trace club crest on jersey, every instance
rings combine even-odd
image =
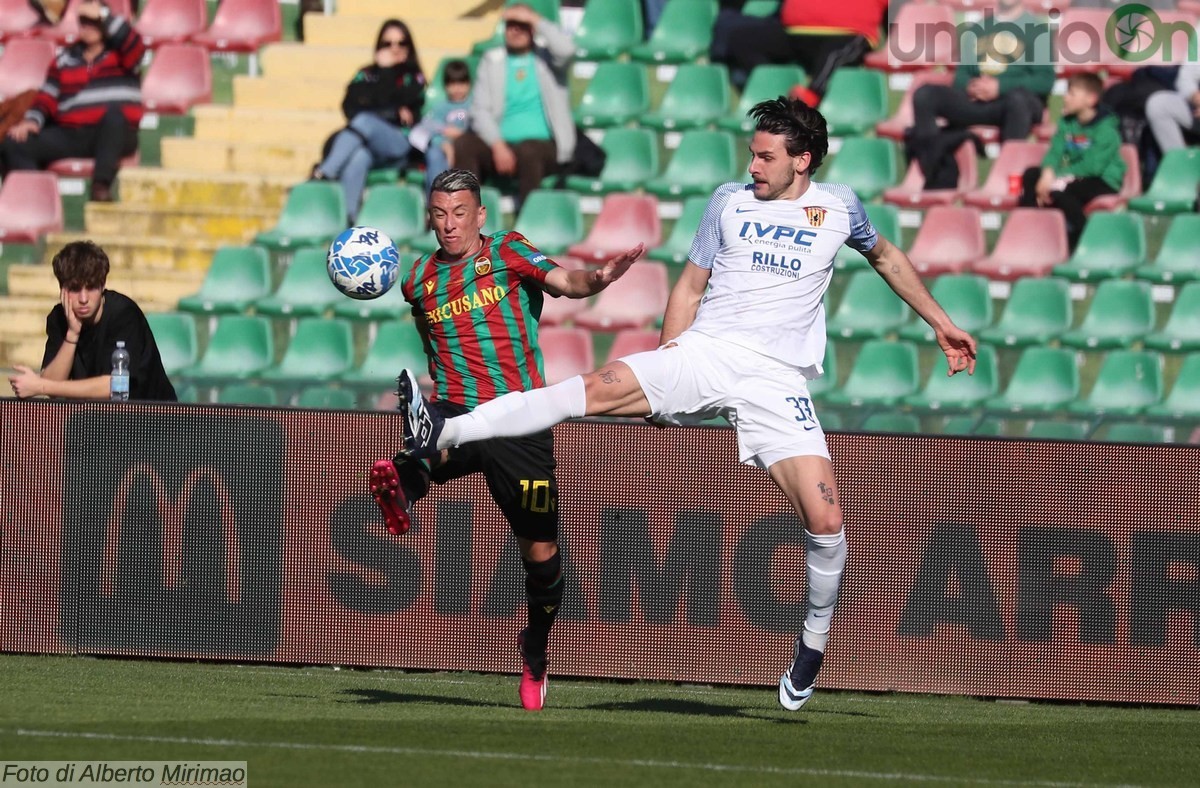
[[[486,257],[479,257],[474,262],[474,267],[475,273],[479,276],[484,276],[491,272],[492,268],[492,263],[490,259]]]
[[[808,220],[811,226],[819,228],[822,225],[828,210],[822,207],[809,206],[804,208]]]
[[[436,286],[436,280],[430,280],[424,282],[425,290],[427,294],[432,293]]]

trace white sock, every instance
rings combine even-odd
[[[582,376],[575,376],[557,384],[524,392],[512,392],[481,405],[465,415],[447,419],[437,441],[439,450],[463,444],[498,437],[516,437],[542,431],[570,418],[578,418],[586,415],[586,395]]]
[[[809,592],[809,605],[802,635],[803,642],[807,647],[823,652],[829,636],[830,622],[837,600],[847,553],[847,546],[843,530],[835,534],[812,534],[806,530],[806,557]]]

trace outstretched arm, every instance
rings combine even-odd
[[[600,292],[622,276],[636,260],[644,254],[645,248],[643,243],[612,257],[598,268],[590,270],[570,270],[563,268],[556,268],[548,273],[544,281],[544,289],[552,295],[573,298],[585,298]]]
[[[78,380],[51,380],[24,366],[15,365],[16,375],[10,376],[9,381],[15,394],[21,398],[25,398],[42,395],[56,397],[83,399],[104,399],[110,395],[110,376],[104,375]]]
[[[711,269],[699,266],[689,261],[671,292],[664,316],[662,329],[660,335],[660,346],[668,343],[680,335],[694,322],[700,302],[706,290],[711,273]]]

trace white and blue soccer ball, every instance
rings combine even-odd
[[[385,293],[394,285],[400,274],[399,253],[392,240],[384,233],[376,228],[364,226],[356,226],[343,231],[331,244],[327,258],[327,272],[335,287],[349,297],[360,300],[377,298]]]

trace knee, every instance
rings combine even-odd
[[[536,584],[542,587],[546,587],[554,583],[561,573],[561,563],[557,543],[552,541],[534,541],[526,543],[523,550],[522,561],[529,579]]]
[[[918,107],[930,107],[936,103],[941,91],[944,86],[927,84],[920,87],[914,92],[912,100],[915,111]]]
[[[1170,115],[1172,106],[1175,102],[1176,94],[1170,91],[1160,91],[1151,95],[1147,100],[1145,106],[1145,113],[1147,120],[1151,120],[1163,118]]]
[[[813,512],[806,513],[806,527],[809,532],[815,535],[835,535],[843,530],[843,520],[840,505],[836,504],[824,506]]]

